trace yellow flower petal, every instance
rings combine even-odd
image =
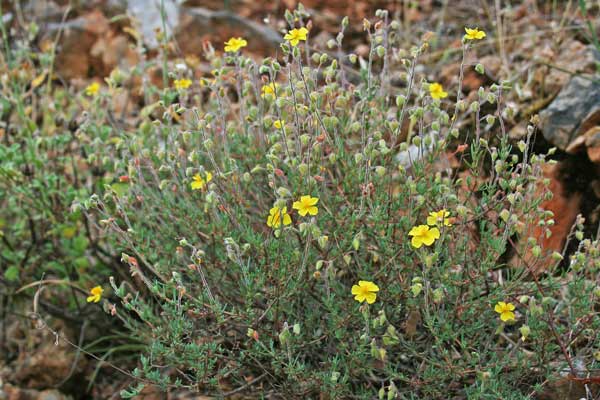
[[[411,236],[419,236],[422,234],[423,228],[422,230],[423,226],[421,225],[419,226],[415,226],[409,231],[408,235]]]
[[[91,295],[87,297],[87,302],[93,302],[97,303],[101,300],[101,296],[104,290],[103,290],[101,286],[96,286],[89,291]]]
[[[86,87],[85,92],[86,95],[90,96],[94,96],[98,93],[100,89],[100,85],[98,82],[94,82]]]
[[[308,196],[302,196],[306,198],[306,201],[308,205],[312,206],[316,205],[319,201],[319,198]]]
[[[498,313],[502,313],[504,309],[505,305],[505,303],[503,302],[498,302],[495,306],[494,310]]]
[[[271,95],[275,96],[278,85],[278,84],[273,82],[266,85],[263,85],[261,89],[261,97],[266,97],[266,95]]]
[[[411,240],[411,244],[413,247],[418,249],[418,248],[422,247],[423,242],[421,237],[419,236],[414,236]]]
[[[376,294],[374,293],[367,293],[365,296],[365,298],[368,304],[373,304],[375,302],[376,298]]]
[[[313,215],[313,216],[318,214],[318,208],[314,205],[318,203],[319,199],[315,197],[311,197],[310,195],[301,196],[300,200],[293,203],[292,208],[298,210],[298,215],[305,216],[308,214]]]
[[[286,214],[283,215],[283,222],[284,226],[289,225],[290,225],[292,221],[290,215],[286,213]]]
[[[187,89],[192,85],[192,81],[190,79],[186,79],[184,78],[182,79],[177,79],[173,81],[174,87],[178,90],[183,90]]]
[[[293,46],[294,47],[298,45],[299,41],[306,41],[307,39],[308,30],[304,27],[302,27],[302,28],[290,30],[284,37],[284,39],[289,41],[292,47]]]
[[[364,287],[366,290],[370,291],[375,292],[379,291],[379,287],[375,284],[373,282],[367,281],[359,281],[359,286]]]
[[[450,213],[444,209],[441,210],[437,212],[430,212],[428,217],[427,218],[427,224],[433,226],[439,225],[438,226],[442,225],[446,226],[451,226],[450,219],[446,217],[449,217]]]
[[[227,52],[236,52],[242,48],[247,46],[247,41],[241,37],[235,38],[231,37],[228,41],[224,43],[225,45],[224,50]]]
[[[373,304],[376,300],[376,292],[380,290],[377,285],[372,282],[368,281],[362,281],[362,280],[358,282],[358,285],[352,285],[352,294],[355,295],[355,300],[359,302],[367,301],[368,304]]]
[[[506,311],[502,313],[501,312],[500,319],[504,322],[515,319],[515,314],[512,312],[510,311]]]
[[[438,83],[431,83],[429,86],[430,96],[435,99],[440,99],[448,97],[448,93],[444,91],[442,85]]]
[[[440,236],[439,228],[431,228],[427,225],[420,225],[412,228],[408,235],[413,237],[411,241],[412,246],[416,248],[420,248],[422,244],[429,246],[433,244]]]
[[[276,207],[272,207],[269,212],[269,215],[267,219],[267,226],[275,228],[279,228],[282,224],[287,225],[291,224],[292,221],[290,216],[287,212],[287,207],[281,207],[283,208]]]
[[[486,33],[484,31],[480,30],[477,28],[469,28],[465,27],[465,30],[466,34],[464,35],[464,39],[467,40],[480,40],[486,37]]]

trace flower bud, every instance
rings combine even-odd
[[[276,192],[280,198],[290,198],[292,195],[290,191],[286,188],[282,187],[279,187],[276,191]]]
[[[529,301],[529,296],[525,295],[523,295],[519,297],[519,302],[522,304],[527,304]]]
[[[300,175],[304,176],[308,174],[308,166],[306,163],[302,163],[298,166],[298,170],[300,174]]]
[[[438,288],[433,291],[433,299],[434,303],[438,304],[442,301],[444,296],[444,292],[443,288]]]
[[[413,295],[413,297],[417,297],[421,292],[423,288],[423,286],[421,283],[417,282],[417,283],[412,284],[410,288]]]
[[[288,343],[291,336],[291,335],[287,326],[287,324],[284,324],[284,328],[283,329],[280,333],[278,337],[280,342],[282,345],[286,345]]]
[[[335,371],[334,371],[331,373],[330,380],[333,384],[337,383],[339,378],[341,375],[339,372]]]
[[[521,334],[521,340],[524,341],[526,340],[529,335],[530,335],[531,331],[530,327],[527,325],[523,325],[523,326],[519,328],[519,330]]]
[[[322,248],[320,249],[325,249],[327,245],[328,241],[328,236],[326,235],[321,235],[323,236],[319,236],[317,240],[319,245]]]
[[[359,234],[357,234],[353,239],[352,243],[352,247],[353,247],[355,251],[358,251],[360,246],[360,241]]]
[[[406,100],[406,96],[402,95],[398,95],[397,97],[396,95],[396,103],[397,107],[401,107],[405,104]]]

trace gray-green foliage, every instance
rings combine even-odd
[[[281,44],[282,56],[257,62],[242,52],[221,57],[207,51],[213,72],[186,89],[156,88],[144,79],[145,103],[135,127],[116,126],[110,122],[110,98],[127,89],[112,79],[95,98],[75,136],[42,137],[26,116],[19,120],[20,144],[2,145],[2,174],[12,193],[6,200],[11,228],[25,230],[25,216],[17,213],[20,198],[33,202],[24,209],[50,210],[44,196],[61,181],[62,204],[73,201],[72,212],[59,212],[67,222],[84,214],[109,254],[122,253],[120,268],[93,271],[96,284],[111,285],[110,303],[119,300],[112,312],[130,332],[149,344],[132,373],[139,381],[121,395],[132,398],[145,384],[154,383],[165,389],[176,385],[221,395],[243,386],[249,392],[308,398],[450,398],[526,398],[538,384],[567,370],[582,376],[596,367],[598,321],[594,313],[598,267],[597,242],[582,237],[582,220],[575,225],[572,239],[580,244],[568,271],[556,269],[561,257],[540,247],[554,220],[540,203],[551,196],[541,176],[550,154],[531,155],[531,137],[513,147],[499,121],[503,110],[502,93],[511,90],[506,82],[481,89],[472,103],[456,96],[456,88],[447,88],[449,98],[432,99],[425,79],[415,71],[429,45],[425,42],[404,51],[398,25],[382,10],[374,20],[363,24],[372,49],[366,59],[342,55],[343,33],[331,47],[340,47],[338,53],[315,53],[302,43],[297,47]],[[55,173],[23,185],[24,173],[17,166],[39,161],[52,152],[39,144],[62,140],[84,150],[87,168],[102,168],[102,180],[88,176],[79,187],[67,174]],[[431,246],[413,247],[409,233],[413,227],[426,224],[428,214],[446,209],[453,223],[439,227],[440,237]],[[375,304],[357,303],[350,292],[360,279],[374,282],[380,287]],[[319,198],[317,216],[300,216],[292,204],[305,194]],[[286,207],[293,223],[276,228],[266,225],[272,207]],[[516,305],[515,321],[502,322],[493,308],[500,301]],[[301,8],[287,17],[296,27],[307,19]],[[191,77],[191,70],[172,67],[169,78]],[[205,181],[197,191],[191,188],[196,173]],[[401,77],[403,88],[391,85],[392,73]],[[72,156],[47,161],[66,166]],[[89,244],[73,243],[73,251],[85,250]],[[262,89],[275,82],[273,94]],[[464,53],[475,51],[465,41]],[[138,67],[131,75],[149,73]]]

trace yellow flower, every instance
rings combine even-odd
[[[368,281],[362,281],[362,280],[358,282],[358,285],[353,285],[351,293],[355,296],[354,299],[361,303],[366,300],[368,304],[373,304],[376,300],[376,294],[379,290],[378,286],[372,282]]]
[[[446,226],[450,226],[452,225],[449,218],[447,218],[450,214],[447,210],[443,209],[437,212],[430,212],[428,217],[427,218],[427,224],[431,226],[442,225]]]
[[[203,188],[206,184],[212,180],[212,173],[207,171],[206,174],[205,172],[206,178],[204,180],[200,174],[196,174],[193,176],[193,180],[190,185],[192,190],[196,190],[203,189]]]
[[[293,203],[293,209],[297,209],[300,216],[306,216],[307,213],[314,216],[318,214],[318,209],[315,205],[318,203],[319,199],[315,197],[311,197],[310,195],[304,195],[306,196],[301,196],[300,200]]]
[[[242,48],[247,46],[247,41],[241,37],[235,38],[231,37],[228,41],[224,43],[225,47],[224,48],[225,52],[236,52]]]
[[[448,93],[444,91],[442,85],[438,83],[430,83],[429,88],[430,94],[433,99],[440,99],[448,97]]]
[[[100,85],[98,82],[94,82],[86,87],[85,90],[85,94],[89,96],[94,96],[98,93],[100,89]]]
[[[284,37],[284,39],[289,41],[291,45],[295,47],[296,46],[298,45],[299,41],[306,41],[307,39],[308,29],[304,28],[306,27],[302,27],[298,29],[293,29],[288,32]]]
[[[420,248],[424,244],[428,246],[432,245],[440,236],[439,230],[435,227],[431,228],[426,225],[420,225],[412,228],[408,235],[412,237],[411,242],[412,246],[416,248]]]
[[[90,290],[91,296],[87,297],[87,302],[93,302],[98,303],[101,299],[102,294],[104,290],[101,286],[96,286]]]
[[[283,222],[284,227],[291,224],[291,218],[287,211],[287,207],[274,207],[270,209],[270,214],[267,219],[267,226],[275,228],[280,228]]]
[[[476,28],[471,29],[466,27],[465,28],[466,35],[465,33],[464,38],[466,40],[480,40],[486,37],[486,33],[483,31]]]
[[[501,301],[496,304],[494,309],[495,311],[496,312],[500,314],[500,319],[504,322],[511,320],[515,320],[515,315],[513,311],[515,310],[515,306],[511,303],[506,303]]]
[[[261,89],[261,97],[265,97],[266,95],[270,95],[275,96],[275,93],[279,85],[273,82],[266,85],[263,85]]]
[[[178,79],[174,80],[174,85],[177,90],[182,90],[187,89],[191,86],[192,82],[190,79],[182,78],[184,79]]]
[[[282,129],[285,125],[285,120],[275,120],[273,124],[276,129]]]

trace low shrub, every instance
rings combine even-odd
[[[342,47],[347,18],[328,49],[311,50],[308,16],[302,7],[285,15],[290,28],[278,57],[257,61],[244,54],[245,38],[231,38],[222,55],[207,45],[205,56],[213,67],[210,76],[195,80],[192,69],[169,59],[166,34],[161,54],[167,86],[160,88],[143,78],[143,108],[134,127],[111,126],[107,103],[125,89],[123,74],[148,76],[150,65],[113,73],[105,85],[92,87],[85,96],[94,103],[76,136],[65,137],[89,163],[104,165],[101,182],[87,179],[84,192],[75,183],[83,178],[55,173],[70,189],[58,190],[63,202],[73,200],[72,213],[52,229],[65,240],[64,229],[82,214],[110,255],[122,251],[121,261],[130,268],[130,278],[120,268],[111,269],[110,289],[95,270],[91,302],[97,301],[134,336],[149,342],[132,374],[138,381],[120,395],[133,398],[148,383],[164,388],[183,387],[224,397],[242,392],[273,398],[529,398],[551,378],[566,374],[582,377],[596,369],[598,320],[595,313],[599,261],[597,240],[583,238],[583,221],[579,217],[568,240],[579,243],[574,255],[550,253],[541,246],[555,220],[541,205],[542,200],[551,198],[543,173],[553,154],[532,154],[534,118],[526,140],[511,144],[504,128],[506,81],[479,90],[475,99],[463,99],[461,78],[458,88],[446,88],[420,74],[420,59],[428,50],[431,34],[406,51],[399,24],[382,11],[362,25],[371,47],[367,58],[344,54]],[[29,183],[29,195],[10,194],[8,201],[43,201],[56,183],[48,177]],[[463,38],[463,59],[486,34],[470,27]],[[0,148],[14,160],[29,156],[13,145]],[[72,158],[61,157],[59,166],[72,165]],[[12,184],[13,194],[25,188]],[[24,148],[39,148],[31,141]],[[91,188],[96,194],[82,198]]]

